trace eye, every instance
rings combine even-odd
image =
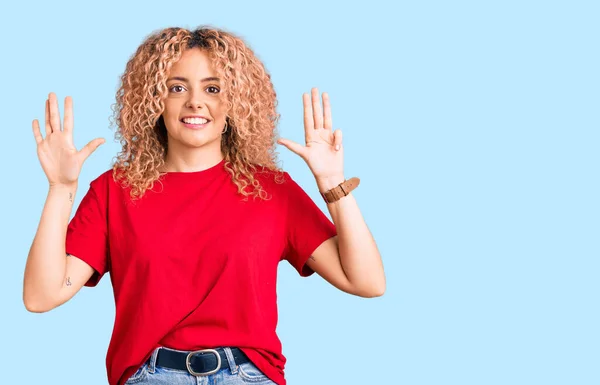
[[[170,86],[169,91],[171,91],[177,93],[183,92],[181,91],[176,91],[176,89],[186,90],[185,89],[183,86],[179,85],[175,85],[171,87]]]
[[[221,90],[217,87],[213,86],[208,86],[206,90],[210,93],[219,93],[220,91]]]

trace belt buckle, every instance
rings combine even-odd
[[[216,349],[204,349],[203,350],[199,350],[188,353],[186,360],[186,366],[189,373],[195,376],[207,376],[213,374],[217,372],[221,369],[221,357]],[[213,353],[217,358],[217,365],[216,369],[206,372],[196,372],[191,368],[190,359],[193,354],[204,353],[204,352]]]

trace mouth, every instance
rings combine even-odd
[[[179,120],[182,122],[184,126],[188,128],[192,128],[196,129],[205,127],[212,121],[208,119],[203,117],[186,117]]]

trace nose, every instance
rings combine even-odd
[[[199,109],[205,106],[205,104],[201,97],[202,93],[201,91],[195,91],[193,90],[188,93],[189,97],[187,101],[186,102],[186,107],[189,108],[197,108]]]

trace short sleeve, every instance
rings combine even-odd
[[[285,186],[287,194],[287,216],[286,220],[287,232],[287,247],[285,259],[296,269],[301,276],[308,277],[314,273],[306,264],[307,260],[318,247],[325,241],[337,234],[335,226],[332,222],[321,210],[300,186],[290,177],[288,173],[285,173]]]
[[[95,272],[85,285],[91,287],[96,286],[101,278],[108,270],[108,242],[107,219],[107,190],[106,186],[102,187],[103,183],[101,177],[91,182],[90,187],[80,203],[73,218],[68,225],[66,239],[66,253],[70,254],[80,259],[85,262],[93,268]]]

